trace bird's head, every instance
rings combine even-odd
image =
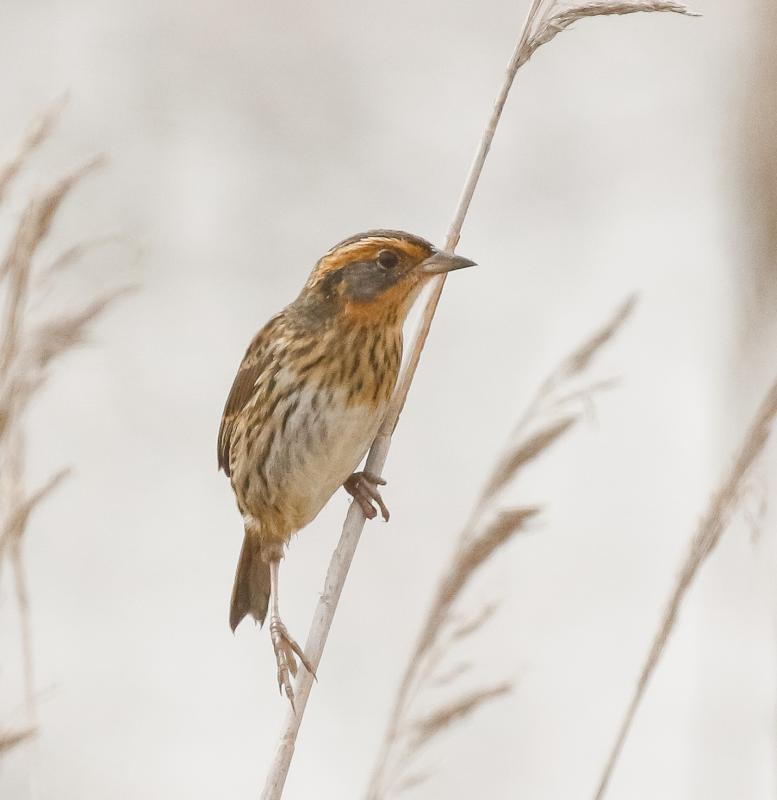
[[[391,314],[400,325],[420,289],[434,275],[474,265],[472,260],[440,251],[424,239],[401,231],[385,230],[373,230],[343,240],[328,251],[317,263],[300,297],[320,302],[324,306],[332,308],[347,318],[361,318],[366,321],[381,319]]]

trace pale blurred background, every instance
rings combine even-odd
[[[43,252],[51,255],[82,238],[116,232],[126,241],[95,252],[61,285],[62,303],[96,287],[134,283],[141,288],[105,315],[86,346],[63,362],[29,418],[31,484],[72,463],[76,473],[35,515],[26,537],[41,727],[37,743],[16,749],[0,762],[0,798],[256,798],[286,709],[278,695],[269,635],[245,623],[232,637],[226,609],[243,528],[227,481],[216,470],[215,439],[223,402],[247,342],[266,319],[295,296],[316,258],[341,237],[372,227],[400,227],[440,242],[525,12],[526,2],[275,3],[138,0],[134,3],[6,0],[0,10],[0,158],[10,157],[27,124],[63,90],[71,95],[58,132],[28,167],[2,211],[4,236],[30,194],[85,157],[104,151],[110,161],[70,197]],[[595,415],[532,468],[510,494],[515,503],[542,504],[545,513],[482,574],[472,596],[505,599],[483,640],[494,648],[480,666],[483,678],[516,677],[516,690],[438,740],[424,762],[436,775],[412,797],[589,798],[692,533],[777,365],[775,325],[775,108],[777,17],[773,0],[736,3],[701,0],[702,20],[660,15],[584,21],[543,48],[519,75],[458,248],[480,267],[451,277],[386,469],[392,522],[368,525],[348,580],[306,716],[285,797],[361,798],[402,668],[443,563],[507,432],[545,374],[633,290],[641,295],[636,314],[602,358],[596,372],[622,381],[597,401]],[[763,800],[777,796],[775,761],[775,516],[766,513],[757,528],[739,515],[693,587],[607,795],[632,800]],[[284,618],[303,641],[347,505],[342,491],[291,547],[283,572]],[[8,576],[0,583],[0,720],[10,724],[21,716],[17,628]],[[752,518],[776,490],[772,451],[743,505]]]

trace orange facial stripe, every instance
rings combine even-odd
[[[350,263],[362,260],[366,261],[375,259],[381,250],[387,248],[395,249],[404,253],[413,261],[422,261],[427,255],[426,250],[419,245],[404,240],[382,237],[371,237],[339,248],[326,254],[319,262],[316,271],[317,275],[323,275],[340,268]]]

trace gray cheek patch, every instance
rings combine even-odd
[[[342,278],[347,296],[354,300],[363,302],[372,300],[396,283],[401,277],[401,273],[398,269],[384,270],[373,262],[356,262],[346,266],[342,271]]]

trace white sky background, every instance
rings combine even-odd
[[[27,540],[41,714],[40,742],[2,760],[0,798],[27,798],[32,769],[39,798],[256,798],[286,707],[278,696],[269,635],[246,624],[231,636],[226,609],[243,529],[227,482],[215,469],[215,439],[223,402],[246,344],[264,321],[296,295],[316,258],[339,238],[372,227],[398,227],[441,241],[525,10],[525,3],[392,2],[388,3],[16,2],[0,8],[0,154],[8,156],[30,119],[64,89],[72,96],[59,132],[26,173],[3,213],[3,233],[31,191],[95,152],[107,152],[111,163],[72,194],[43,253],[51,256],[80,238],[119,232],[130,244],[98,251],[62,282],[55,309],[109,284],[138,283],[141,289],[98,324],[90,344],[62,363],[31,417],[30,479],[34,484],[65,463],[77,472],[34,517]],[[436,777],[415,795],[427,798],[584,798],[590,796],[688,541],[767,377],[731,391],[729,375],[740,322],[736,285],[741,115],[755,13],[747,3],[700,2],[701,21],[660,15],[585,21],[543,48],[518,77],[458,248],[480,266],[451,278],[386,468],[392,523],[367,526],[319,670],[285,797],[358,798],[363,790],[401,670],[442,565],[503,438],[545,374],[633,290],[642,297],[636,315],[600,360],[597,376],[621,375],[621,385],[598,400],[595,419],[558,444],[510,493],[511,502],[544,505],[542,518],[483,573],[472,595],[505,600],[486,634],[476,680],[517,676],[516,691],[443,737],[427,756]],[[612,800],[774,798],[774,607],[770,531],[755,546],[741,521],[731,529],[692,592],[611,785]],[[282,609],[289,628],[302,641],[348,504],[342,492],[293,543],[282,571]],[[16,625],[7,574],[0,585],[0,718],[19,719]]]

